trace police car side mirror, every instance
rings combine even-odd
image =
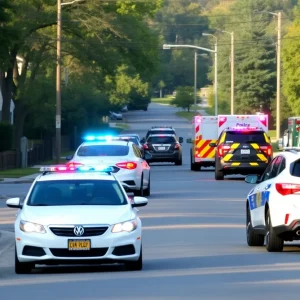
[[[217,144],[215,143],[209,143],[209,146],[212,147],[217,147]]]
[[[179,137],[179,142],[180,144],[183,143],[183,138],[181,137]]]
[[[256,175],[248,175],[247,177],[246,175],[245,182],[250,184],[254,184],[258,183],[259,179],[260,178]]]
[[[192,139],[191,138],[187,138],[189,139],[186,139],[186,143],[192,143]]]
[[[68,155],[67,157],[66,155],[66,160],[69,160],[67,161],[72,160],[73,156],[74,155]]]

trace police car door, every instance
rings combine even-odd
[[[267,191],[266,186],[267,188],[271,179],[272,171],[274,164],[274,163],[277,159],[277,157],[275,157],[270,163],[261,177],[258,185],[253,189],[251,194],[249,195],[252,225],[254,227],[262,225],[264,225],[264,223],[262,223],[262,216],[264,216],[264,210],[266,198],[266,194],[262,192]]]

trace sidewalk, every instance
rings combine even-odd
[[[1,184],[15,184],[20,183],[18,184],[25,183],[32,183],[38,175],[42,174],[40,173],[37,172],[37,173],[22,177],[18,178],[3,178],[2,182],[1,180],[0,183]]]

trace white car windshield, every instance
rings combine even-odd
[[[32,206],[54,206],[77,205],[111,205],[115,206],[128,204],[127,200],[117,181],[111,180],[53,180],[49,181],[42,181],[36,183],[30,195],[27,205]]]
[[[129,147],[126,145],[85,145],[80,147],[77,153],[77,156],[87,157],[88,156],[127,156],[129,152]]]

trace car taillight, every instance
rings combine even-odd
[[[179,143],[176,143],[174,148],[177,149],[179,149],[180,146]]]
[[[149,149],[149,148],[147,144],[144,144],[143,147],[145,149]]]
[[[83,166],[85,165],[81,163],[71,162],[66,164],[68,167],[75,168],[82,166]]]
[[[295,193],[300,192],[300,184],[284,183],[276,183],[275,185],[277,192],[284,196],[286,195],[290,195]]]
[[[134,162],[123,162],[121,163],[117,163],[116,166],[120,168],[131,170],[135,169],[137,166],[138,165]]]
[[[268,146],[260,146],[260,150],[261,150],[266,154],[269,156],[273,155],[272,154],[272,146],[270,145],[266,145]]]
[[[223,154],[226,154],[229,150],[230,152],[231,147],[230,146],[221,144],[221,145],[218,146],[218,155],[221,157],[225,155]]]

